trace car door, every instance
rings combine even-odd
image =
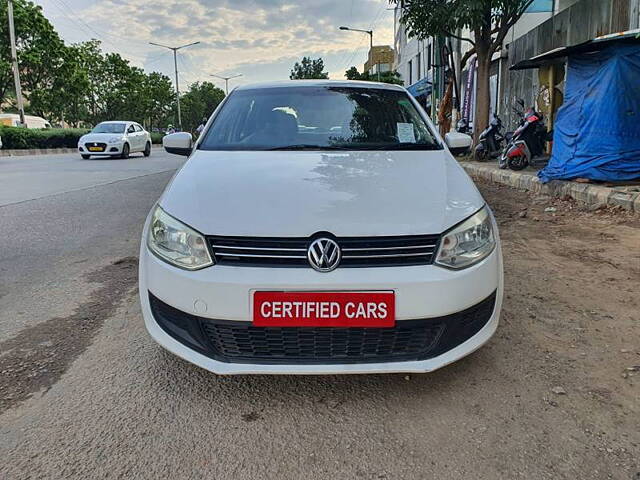
[[[138,149],[138,141],[136,136],[135,127],[132,123],[127,126],[126,134],[127,140],[129,144],[130,150],[131,152],[139,150]]]
[[[140,150],[142,151],[145,149],[146,145],[147,137],[147,133],[144,129],[143,127],[138,124],[135,124],[136,129],[136,133],[139,139]]]

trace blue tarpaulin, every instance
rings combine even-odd
[[[557,113],[554,135],[553,154],[547,166],[538,175],[543,183],[555,179],[566,179],[585,178],[604,181],[622,181],[640,178],[640,45],[618,44],[614,43],[596,52],[570,56],[568,60],[568,69],[564,103]]]

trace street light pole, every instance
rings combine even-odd
[[[344,26],[340,26],[339,29],[345,31],[352,31],[364,33],[368,34],[370,37],[370,53],[372,56],[373,52],[372,53],[373,45],[373,30],[368,30],[356,29]],[[380,75],[379,66],[376,62],[377,78],[379,82],[380,80]]]
[[[228,97],[228,84],[229,80],[243,76],[241,75],[243,74],[239,74],[227,77],[221,76],[216,74],[212,74],[209,76],[215,77],[221,79],[225,81],[225,93]]]
[[[179,82],[177,60],[177,51],[184,48],[195,45],[201,43],[199,42],[195,42],[176,47],[173,47],[156,43],[148,42],[152,45],[161,47],[166,48],[173,51],[174,61],[175,78],[176,88],[177,113],[178,119],[178,126],[181,131],[182,129],[181,114],[180,99]]]
[[[26,126],[23,98],[22,95],[16,48],[16,43],[14,26],[13,5],[13,0],[8,0],[8,18],[11,49],[11,56],[13,69],[16,97],[20,118],[20,122],[21,126]]]

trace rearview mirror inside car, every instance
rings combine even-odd
[[[457,132],[450,132],[445,135],[445,141],[450,151],[454,155],[461,155],[469,152],[471,148],[472,144],[472,137],[468,135]]]
[[[163,137],[163,148],[169,153],[179,155],[188,156],[191,154],[193,147],[193,139],[191,134],[187,132],[180,132],[168,135]]]

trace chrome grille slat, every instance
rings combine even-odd
[[[396,254],[380,255],[343,255],[342,259],[363,259],[384,258],[388,258],[411,257],[430,256],[433,254],[430,252],[425,252],[421,253]]]
[[[265,248],[259,247],[252,247],[236,246],[228,245],[212,244],[211,246],[214,248],[218,248],[228,250],[246,250],[251,251],[249,250],[261,251],[265,250],[274,251],[301,251],[306,252],[306,248],[286,248],[264,247]]]
[[[306,256],[282,255],[275,255],[253,254],[248,254],[226,253],[217,253],[216,256],[219,257],[229,257],[252,258],[269,258],[292,259],[306,259]]]
[[[403,266],[428,265],[432,263],[439,241],[439,235],[411,235],[413,236],[381,237],[333,237],[340,247],[343,254],[339,268]],[[224,265],[255,267],[292,267],[311,268],[307,256],[307,251],[311,241],[319,237],[242,237],[208,236],[207,240],[217,263]]]
[[[342,248],[343,253],[344,252],[369,251],[380,251],[410,249],[435,249],[436,245],[434,244],[432,245],[405,246],[388,247],[356,248]]]

